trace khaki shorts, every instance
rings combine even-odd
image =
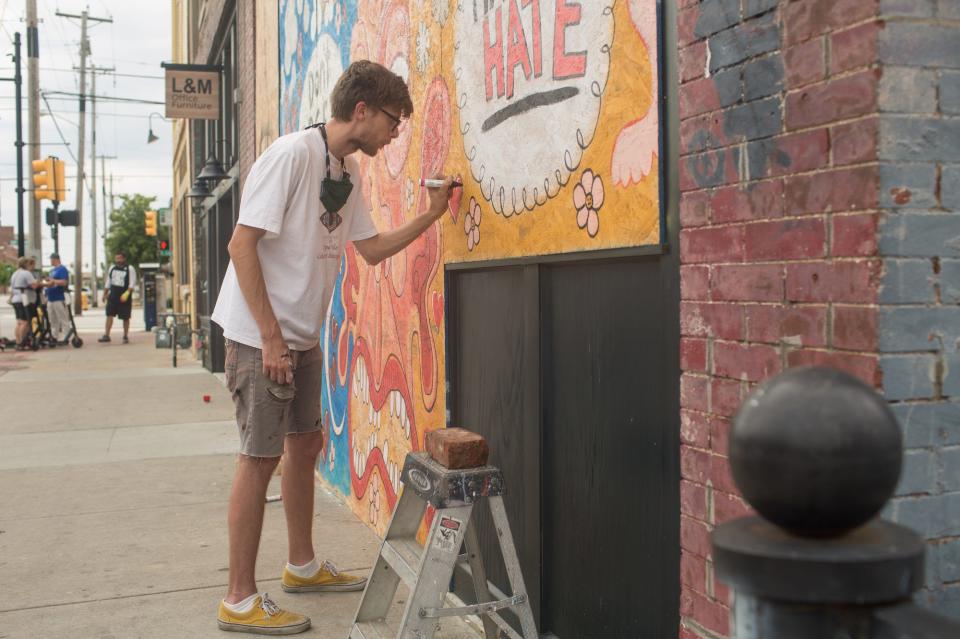
[[[292,384],[278,384],[263,374],[262,350],[226,339],[225,371],[227,387],[233,397],[241,443],[240,453],[254,457],[279,457],[283,452],[286,435],[321,431],[321,412],[320,403],[321,389],[322,355],[319,345],[308,351],[291,351],[294,380]]]

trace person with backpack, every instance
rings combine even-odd
[[[132,265],[127,264],[125,251],[118,251],[115,256],[115,264],[109,268],[105,277],[103,299],[106,304],[106,316],[105,333],[97,341],[101,343],[111,342],[110,334],[114,318],[117,317],[123,321],[123,344],[129,343],[129,329],[132,306],[132,293],[137,284],[137,275],[136,270]]]

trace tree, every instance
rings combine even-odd
[[[108,264],[112,263],[114,255],[119,251],[124,251],[127,257],[127,262],[137,267],[138,271],[141,263],[158,261],[158,253],[157,240],[168,239],[168,228],[159,225],[157,238],[145,235],[145,211],[150,210],[154,198],[140,194],[120,195],[122,204],[111,213],[109,231],[105,239],[106,252],[105,257]]]

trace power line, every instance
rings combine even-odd
[[[165,80],[164,76],[153,75],[133,74],[114,72],[99,72],[105,75],[112,75],[120,77],[126,77],[142,79],[150,79]],[[76,73],[76,69],[71,69],[48,67],[41,67],[39,71],[48,72],[59,72]],[[0,71],[13,71],[12,67],[10,68],[0,68]]]
[[[88,97],[100,101],[127,102],[158,105],[164,105],[165,101],[154,101],[131,98],[127,98],[112,96],[105,96],[89,95],[89,94],[84,97]],[[43,92],[44,95],[60,95],[76,97],[81,97],[80,93],[65,92],[59,91],[50,91],[48,92]]]

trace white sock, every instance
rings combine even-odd
[[[301,566],[294,565],[288,562],[287,565],[287,569],[296,576],[303,578],[308,578],[313,576],[320,570],[320,566],[315,556],[310,562]]]
[[[240,614],[246,613],[251,611],[255,601],[259,594],[260,593],[254,593],[254,594],[239,602],[234,604],[229,603],[224,600],[223,603],[226,608],[232,612]]]

